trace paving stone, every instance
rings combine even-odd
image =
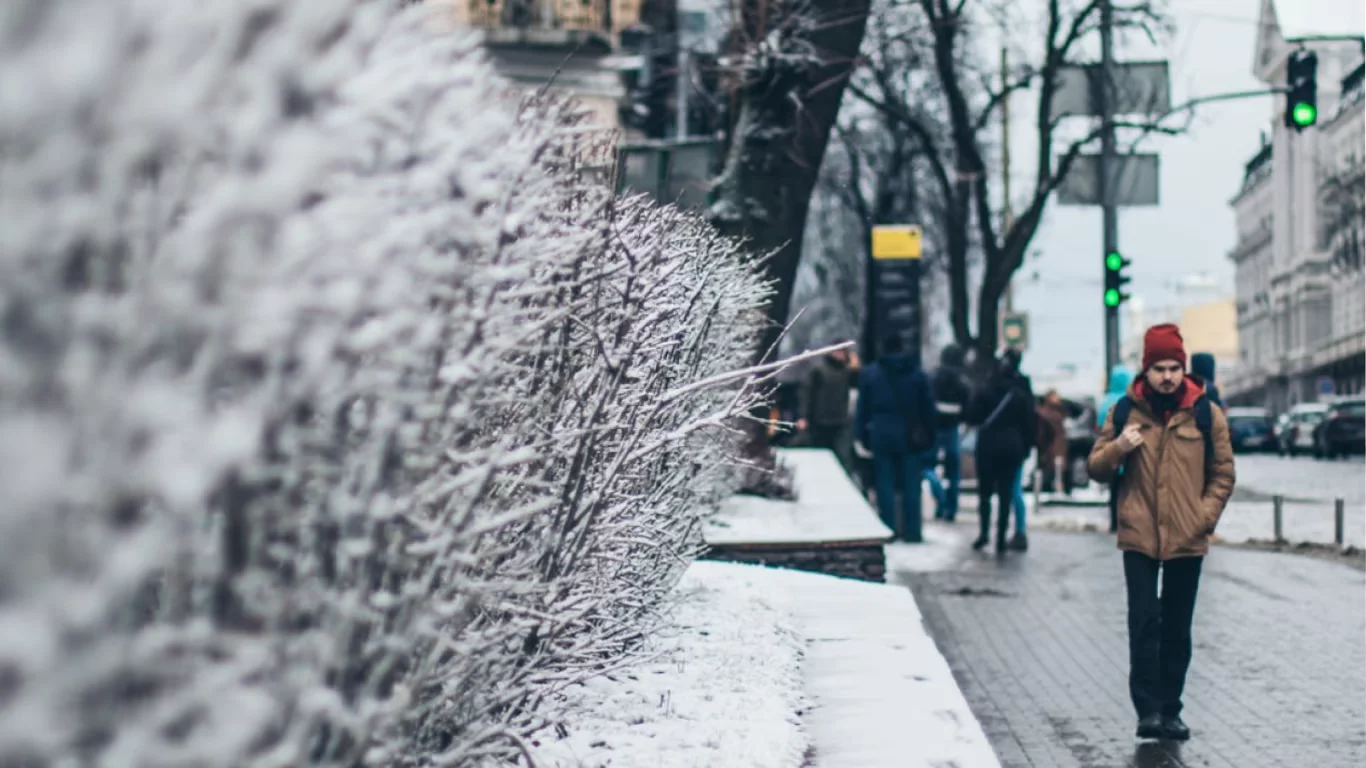
[[[1128,698],[1126,606],[1120,555],[1109,536],[1032,531],[1030,552],[998,559],[993,554],[978,555],[943,572],[889,574],[889,579],[911,585],[931,633],[945,656],[1005,767],[1112,768],[1119,766],[1203,766],[1235,768],[1304,766],[1326,768],[1366,765],[1366,574],[1342,564],[1282,554],[1217,547],[1206,560],[1196,609],[1194,660],[1187,680],[1185,717],[1195,736],[1185,745],[1137,741],[1133,735],[1136,718]]]

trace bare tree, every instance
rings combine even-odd
[[[723,171],[717,182],[718,196],[709,214],[712,221],[723,233],[746,238],[755,249],[769,254],[765,270],[775,289],[767,310],[769,322],[756,354],[761,357],[773,351],[788,317],[811,195],[841,101],[863,37],[871,0],[736,0],[725,62],[729,66],[733,118]]]
[[[792,335],[804,337],[814,333],[823,339],[860,336],[865,355],[874,348],[874,330],[867,313],[873,306],[871,235],[873,227],[882,224],[916,223],[922,227],[925,246],[921,290],[922,314],[926,321],[925,349],[932,347],[931,319],[948,314],[934,307],[947,304],[947,295],[941,296],[946,276],[944,200],[936,193],[928,148],[904,123],[862,101],[854,91],[875,88],[882,82],[897,82],[906,102],[934,106],[942,101],[931,65],[930,38],[918,8],[891,0],[875,0],[857,69],[839,115],[812,202],[812,222],[808,229],[795,303],[803,312],[793,319]],[[939,135],[947,135],[943,111],[925,110],[926,123]]]
[[[850,86],[858,97],[910,131],[926,151],[933,181],[932,193],[943,202],[944,243],[950,289],[950,319],[956,341],[977,350],[979,359],[992,355],[997,343],[999,302],[1014,272],[1020,268],[1052,195],[1066,177],[1078,156],[1101,138],[1099,126],[1068,142],[1059,127],[1066,116],[1056,114],[1052,106],[1062,68],[1079,63],[1081,41],[1098,29],[1101,0],[1072,3],[1048,0],[1044,13],[1044,27],[1038,55],[1016,66],[1002,83],[991,83],[991,78],[974,67],[970,54],[972,32],[986,23],[999,23],[1002,7],[988,0],[894,0],[898,5],[914,7],[920,13],[941,100],[931,105],[917,99],[892,72],[873,70],[874,83]],[[1036,165],[1032,185],[1017,217],[1003,228],[988,182],[989,126],[1007,95],[1035,88],[1038,101],[1034,122]],[[1144,0],[1126,5],[1113,5],[1115,27],[1139,31],[1154,40],[1164,21],[1152,2]],[[974,303],[969,296],[969,254],[975,242],[981,247],[982,269]],[[1180,132],[1155,121],[1139,124],[1116,121],[1117,128],[1136,129],[1142,134]],[[943,114],[945,130],[937,130],[936,116]],[[975,305],[975,329],[970,312]]]

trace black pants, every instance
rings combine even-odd
[[[1182,695],[1192,652],[1192,619],[1203,558],[1197,557],[1158,561],[1136,552],[1125,551],[1123,559],[1128,599],[1128,621],[1130,652],[1130,695],[1139,718],[1156,713],[1175,717],[1182,711]],[[1161,596],[1158,592],[1159,571],[1161,575]]]
[[[1020,468],[1020,462],[998,461],[983,461],[979,460],[977,481],[979,501],[978,513],[979,519],[979,541],[985,542],[989,540],[992,516],[992,496],[998,499],[996,527],[998,544],[1005,541],[1012,510],[1013,492],[1015,478]]]

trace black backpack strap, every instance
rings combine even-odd
[[[1113,420],[1114,426],[1112,438],[1118,436],[1123,430],[1132,409],[1133,403],[1128,395],[1124,395],[1113,405]]]
[[[1208,484],[1213,458],[1212,425],[1212,402],[1208,396],[1202,395],[1196,401],[1194,405],[1194,416],[1196,425],[1201,433],[1204,444],[1204,463],[1205,483]]]
[[[1112,440],[1117,438],[1123,430],[1132,410],[1133,403],[1130,397],[1126,394],[1116,401],[1112,407],[1113,425]],[[1111,483],[1112,492],[1117,492],[1119,483],[1124,473],[1124,467],[1122,462]]]

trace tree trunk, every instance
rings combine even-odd
[[[712,222],[725,234],[746,239],[754,250],[767,255],[766,270],[774,289],[767,313],[769,321],[755,354],[757,361],[774,351],[788,318],[810,198],[846,85],[858,55],[870,7],[870,0],[753,0],[744,4],[734,38],[746,46],[737,89],[738,110],[716,201],[710,211]]]

